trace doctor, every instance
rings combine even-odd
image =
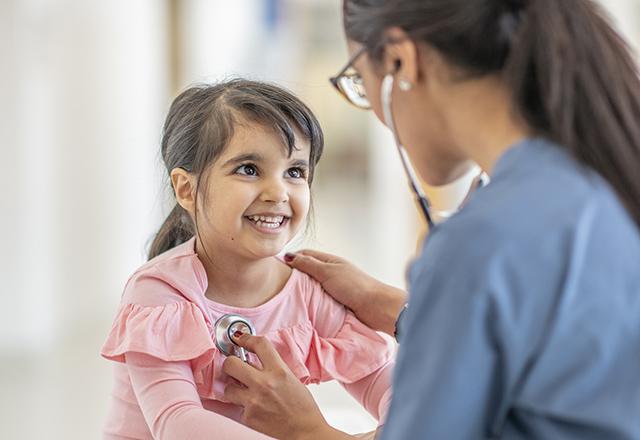
[[[387,440],[416,439],[640,439],[640,81],[630,51],[592,0],[344,0],[344,24],[351,60],[334,81],[346,98],[360,108],[371,108],[382,121],[387,104],[398,141],[402,141],[418,174],[431,185],[447,184],[462,175],[475,162],[492,177],[489,185],[478,190],[459,213],[431,230],[420,255],[408,271],[409,295],[407,308],[405,293],[378,282],[337,257],[308,251],[288,256],[289,264],[318,278],[326,290],[374,328],[398,336],[400,344],[391,409],[381,437]],[[265,339],[244,335],[238,342],[261,357],[261,369],[229,357],[223,368],[245,386],[229,386],[226,396],[243,407],[246,424],[279,439],[346,439],[352,437],[328,427],[306,389],[300,385]],[[392,87],[385,97],[384,82]]]

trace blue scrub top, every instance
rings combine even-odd
[[[409,307],[399,324],[401,340],[394,380],[393,400],[382,438],[386,440],[425,439],[640,439],[640,231],[609,185],[594,172],[586,169],[556,145],[540,139],[525,141],[509,149],[497,163],[490,185],[478,190],[461,212],[434,228],[409,272]]]

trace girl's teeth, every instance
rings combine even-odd
[[[255,223],[258,225],[256,226],[262,227],[274,229],[279,227],[280,225],[280,223],[271,223],[259,221]]]
[[[267,216],[250,216],[249,218],[254,221],[259,222],[257,221],[272,223],[280,223],[284,220],[284,216],[277,216],[273,217]]]
[[[275,229],[281,226],[285,218],[284,216],[273,216],[275,217],[267,216],[249,216],[248,218],[256,223],[260,227]]]

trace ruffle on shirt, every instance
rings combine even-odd
[[[191,302],[186,301],[157,306],[144,306],[136,304],[122,304],[101,353],[106,359],[124,363],[126,352],[143,353],[165,361],[190,361],[199,397],[227,402],[224,398],[224,388],[233,380],[222,371],[222,364],[226,358],[215,346],[212,328],[207,323],[201,309]],[[304,384],[319,383],[334,379],[344,383],[353,383],[369,375],[387,363],[393,355],[392,343],[357,320],[352,314],[348,312],[343,324],[333,337],[321,337],[310,321],[272,331],[265,334],[297,378]],[[258,359],[250,353],[251,360],[255,363]]]
[[[390,338],[386,338],[359,321],[351,312],[347,312],[343,325],[333,337],[321,337],[312,327],[310,337],[307,361],[305,363],[309,372],[309,377],[307,383],[317,383],[332,380],[336,380],[346,384],[354,383],[373,373],[391,360],[394,354],[394,345]]]
[[[210,364],[217,350],[202,311],[193,303],[186,301],[156,306],[144,306],[137,304],[122,304],[119,309],[110,332],[100,354],[108,360],[125,363],[125,353],[134,352],[146,354],[165,361],[190,361],[194,372],[202,370],[206,365]]]
[[[393,358],[394,350],[393,342],[385,338],[356,319],[352,313],[348,313],[342,326],[333,337],[321,337],[310,322],[290,328],[282,329],[266,335],[273,343],[276,349],[285,362],[300,381],[305,384],[315,384],[332,380],[336,380],[348,384],[356,382],[373,373],[387,363]]]

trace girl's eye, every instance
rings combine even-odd
[[[248,176],[256,176],[257,174],[257,168],[253,165],[249,164],[246,164],[239,166],[234,173]]]
[[[297,179],[302,178],[306,178],[306,170],[302,168],[298,167],[293,167],[295,168],[291,168],[287,171],[289,176],[289,177]]]

